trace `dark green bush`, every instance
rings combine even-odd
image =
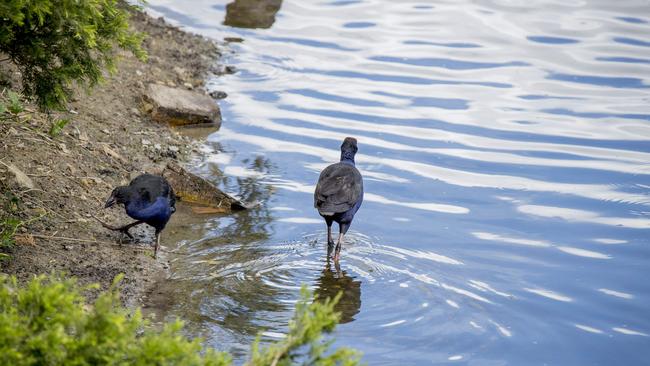
[[[199,340],[187,340],[181,333],[182,322],[169,323],[159,332],[147,327],[139,311],[129,312],[121,306],[115,284],[108,292],[103,292],[93,304],[88,304],[73,279],[39,276],[24,286],[18,286],[14,277],[0,276],[0,365],[143,365],[206,365],[217,366],[231,364],[229,355],[209,349],[203,351]],[[333,309],[334,301],[308,303],[312,295],[303,288],[303,297],[298,306],[287,337],[283,341],[260,350],[259,341],[255,341],[253,355],[249,365],[290,365],[299,359],[301,364],[326,366],[335,365],[358,365],[358,355],[347,348],[328,352],[329,343],[320,341],[322,331],[330,331],[335,327],[338,317]]]
[[[88,86],[93,86],[102,79],[102,70],[114,71],[115,53],[117,48],[126,49],[142,59],[147,56],[140,46],[144,35],[130,31],[128,27],[129,5],[117,0],[1,0],[0,5],[0,53],[5,54],[22,71],[23,95],[34,98],[42,109],[63,109],[71,92],[72,82],[80,82]]]

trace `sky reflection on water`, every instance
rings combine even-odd
[[[230,36],[244,41],[223,45],[224,61],[237,67],[237,73],[208,81],[210,88],[229,93],[222,103],[223,129],[210,136],[194,169],[244,198],[263,202],[256,209],[229,217],[211,217],[178,226],[168,297],[173,300],[166,314],[189,319],[191,333],[205,336],[209,345],[236,352],[238,364],[246,358],[246,345],[260,331],[269,340],[282,335],[302,282],[326,297],[341,289],[343,322],[336,332],[337,343],[360,348],[371,365],[451,363],[503,365],[550,364],[644,364],[650,355],[650,283],[646,281],[650,260],[648,245],[650,222],[650,7],[646,1],[609,2],[399,1],[200,1],[149,0],[150,10],[190,30],[220,40]],[[365,178],[366,198],[343,248],[340,272],[325,262],[325,227],[312,207],[312,192],[320,169],[337,160],[340,141],[350,134],[359,139],[358,165]]]

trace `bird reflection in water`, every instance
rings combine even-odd
[[[269,28],[275,23],[275,16],[282,4],[282,0],[236,0],[226,5],[226,16],[224,21],[224,25],[240,28]]]
[[[342,295],[335,307],[335,311],[340,312],[341,316],[340,323],[348,323],[355,320],[354,316],[359,313],[361,305],[361,282],[352,277],[348,276],[346,271],[341,271],[340,267],[337,263],[332,270],[332,266],[329,260],[316,284],[315,297],[322,300],[329,298],[333,298],[341,291]]]

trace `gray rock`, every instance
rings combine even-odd
[[[228,96],[226,92],[217,90],[214,90],[209,93],[210,96],[215,99],[223,99],[227,97]]]
[[[219,107],[210,97],[203,94],[192,91],[174,88],[156,84],[150,84],[144,97],[146,103],[152,106],[150,112],[153,119],[159,122],[168,123],[172,125],[209,124],[219,127],[221,123],[221,115]]]
[[[4,166],[13,174],[16,181],[21,188],[26,189],[34,189],[35,187],[33,181],[22,171],[12,163],[7,164],[3,163]]]

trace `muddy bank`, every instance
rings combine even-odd
[[[16,245],[6,252],[11,259],[0,261],[0,270],[24,279],[36,274],[62,270],[74,275],[83,283],[100,283],[105,289],[117,274],[125,273],[122,285],[123,298],[128,305],[138,305],[146,291],[164,272],[164,255],[157,261],[152,258],[152,229],[143,225],[135,231],[136,243],[118,244],[122,234],[106,231],[90,216],[95,214],[111,224],[131,222],[121,209],[103,210],[103,203],[114,187],[126,183],[137,174],[170,161],[183,162],[192,151],[197,141],[167,126],[155,123],[142,110],[141,98],[150,82],[192,90],[201,90],[207,73],[219,73],[216,62],[220,54],[214,42],[186,33],[141,13],[135,13],[131,25],[137,30],[149,34],[144,46],[150,56],[146,64],[125,53],[121,54],[117,74],[107,78],[103,84],[89,92],[80,89],[69,105],[71,113],[55,114],[56,118],[72,118],[70,122],[56,138],[49,135],[50,122],[30,104],[17,121],[0,122],[0,219],[15,217],[28,223],[20,228]],[[13,90],[20,90],[19,75],[11,65],[0,64]],[[17,180],[11,166],[24,173],[32,185]],[[165,235],[163,231],[163,248],[165,244]]]

